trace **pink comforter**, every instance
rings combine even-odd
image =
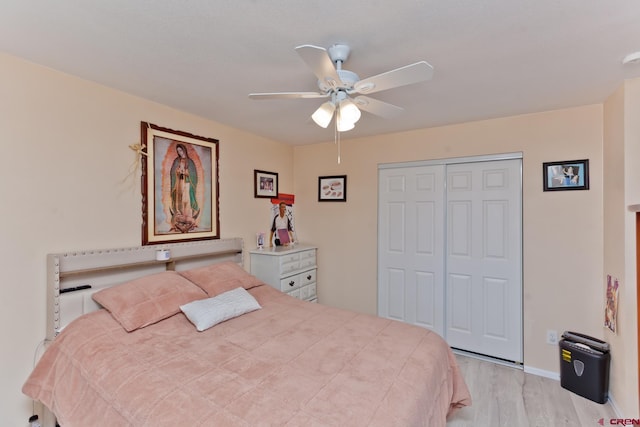
[[[264,285],[249,290],[264,308],[220,324],[204,332],[198,332],[182,313],[145,328],[128,333],[104,309],[81,317],[66,328],[52,343],[23,387],[23,393],[42,402],[55,413],[62,427],[136,426],[445,426],[447,415],[456,408],[471,404],[470,396],[450,349],[438,335],[427,330],[398,322],[297,300]]]

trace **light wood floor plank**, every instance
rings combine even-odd
[[[447,421],[447,427],[494,427],[498,426],[537,427],[548,427],[565,426],[570,427],[597,426],[600,418],[607,420],[617,417],[610,403],[602,405],[579,396],[561,387],[559,381],[526,373],[522,370],[463,355],[456,355],[461,371],[470,390],[473,402],[472,406],[460,409]]]

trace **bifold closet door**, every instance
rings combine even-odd
[[[451,347],[522,363],[522,213],[521,158],[514,159],[474,161],[463,163],[388,166],[379,169],[378,240],[378,315],[394,319],[428,328],[442,335]]]
[[[378,243],[378,314],[383,317],[399,320],[424,327],[444,335],[444,277],[443,273],[444,259],[444,165],[403,167],[379,170]]]
[[[450,346],[474,352],[517,362],[522,362],[522,242],[521,159],[447,165],[446,222],[447,226],[446,282],[446,339]]]

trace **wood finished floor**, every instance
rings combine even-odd
[[[461,409],[448,419],[447,427],[496,427],[500,426],[519,427],[554,427],[558,426],[599,427],[598,419],[604,418],[604,424],[608,426],[608,420],[617,417],[610,403],[598,404],[568,391],[560,386],[559,381],[526,373],[522,370],[462,355],[456,355],[462,373],[471,393],[473,402],[472,406]]]

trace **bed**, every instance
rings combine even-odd
[[[169,246],[170,260],[156,261],[156,247],[74,254],[78,259],[67,259],[68,254],[49,255],[51,321],[47,324],[50,344],[23,386],[23,393],[48,407],[44,425],[55,425],[54,415],[62,427],[97,426],[445,426],[447,415],[472,401],[449,346],[435,333],[411,325],[295,299],[260,281],[242,268],[242,242],[239,238],[205,243]]]

